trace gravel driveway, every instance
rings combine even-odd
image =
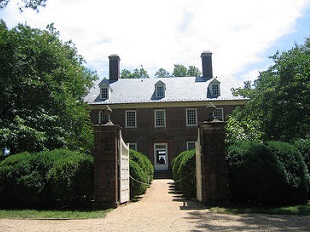
[[[36,231],[40,232],[63,231],[69,232],[82,231],[127,231],[131,232],[146,231],[191,231],[195,232],[202,231],[310,231],[310,216],[288,216],[266,215],[259,214],[241,215],[214,214],[209,212],[203,205],[195,202],[185,200],[179,195],[175,193],[171,184],[172,180],[161,179],[163,180],[154,180],[151,187],[147,191],[140,201],[135,203],[130,203],[121,206],[109,213],[106,218],[102,219],[72,220],[18,220],[4,219],[0,220],[0,232]]]

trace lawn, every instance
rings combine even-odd
[[[81,219],[100,218],[104,218],[109,211],[112,209],[108,210],[55,210],[43,210],[23,209],[19,210],[13,209],[9,209],[3,210],[4,209],[0,210],[0,218],[28,219]]]
[[[243,214],[258,213],[265,214],[286,215],[310,215],[310,202],[308,202],[308,204],[292,206],[282,207],[253,207],[241,205],[234,205],[230,207],[212,207],[211,206],[210,211],[214,213],[222,213],[239,214]]]

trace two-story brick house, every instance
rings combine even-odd
[[[120,58],[116,55],[109,56],[109,79],[103,79],[93,87],[85,100],[91,107],[90,117],[93,124],[100,124],[103,120],[104,116],[101,111],[107,104],[112,110],[111,121],[121,126],[123,138],[125,142],[130,144],[130,147],[141,152],[149,157],[155,166],[155,170],[166,170],[170,168],[172,159],[181,152],[185,150],[194,148],[198,131],[197,127],[199,122],[207,120],[210,115],[210,110],[207,106],[211,103],[216,107],[214,114],[219,120],[224,120],[227,116],[235,107],[244,105],[246,100],[232,95],[231,88],[236,88],[240,86],[237,80],[232,76],[223,76],[213,77],[212,64],[212,52],[204,52],[201,54],[202,66],[202,77],[182,77],[160,78],[132,79],[120,79]]]

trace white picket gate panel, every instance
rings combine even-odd
[[[198,201],[202,201],[202,168],[201,159],[202,157],[201,152],[201,148],[200,131],[198,127],[198,135],[196,145],[196,185],[197,183],[196,190],[196,197]]]
[[[129,146],[124,143],[121,133],[120,134],[120,146],[119,144],[120,150],[120,173],[119,171],[120,175],[120,203],[124,203],[129,201],[130,199],[130,182],[129,163]]]

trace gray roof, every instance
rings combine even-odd
[[[96,82],[93,87],[85,98],[84,101],[89,104],[108,104],[131,103],[163,102],[205,101],[216,100],[241,100],[241,97],[236,97],[232,95],[231,88],[237,88],[241,86],[235,77],[231,76],[218,76],[220,77],[206,79],[202,77],[183,77],[161,78],[130,79],[120,79],[117,81],[110,81],[106,79]],[[211,96],[208,88],[211,81],[220,81],[220,96]],[[156,98],[155,93],[155,86],[158,81],[164,82],[166,89],[164,98]],[[105,100],[100,99],[100,86],[109,84],[111,92],[109,98]]]

